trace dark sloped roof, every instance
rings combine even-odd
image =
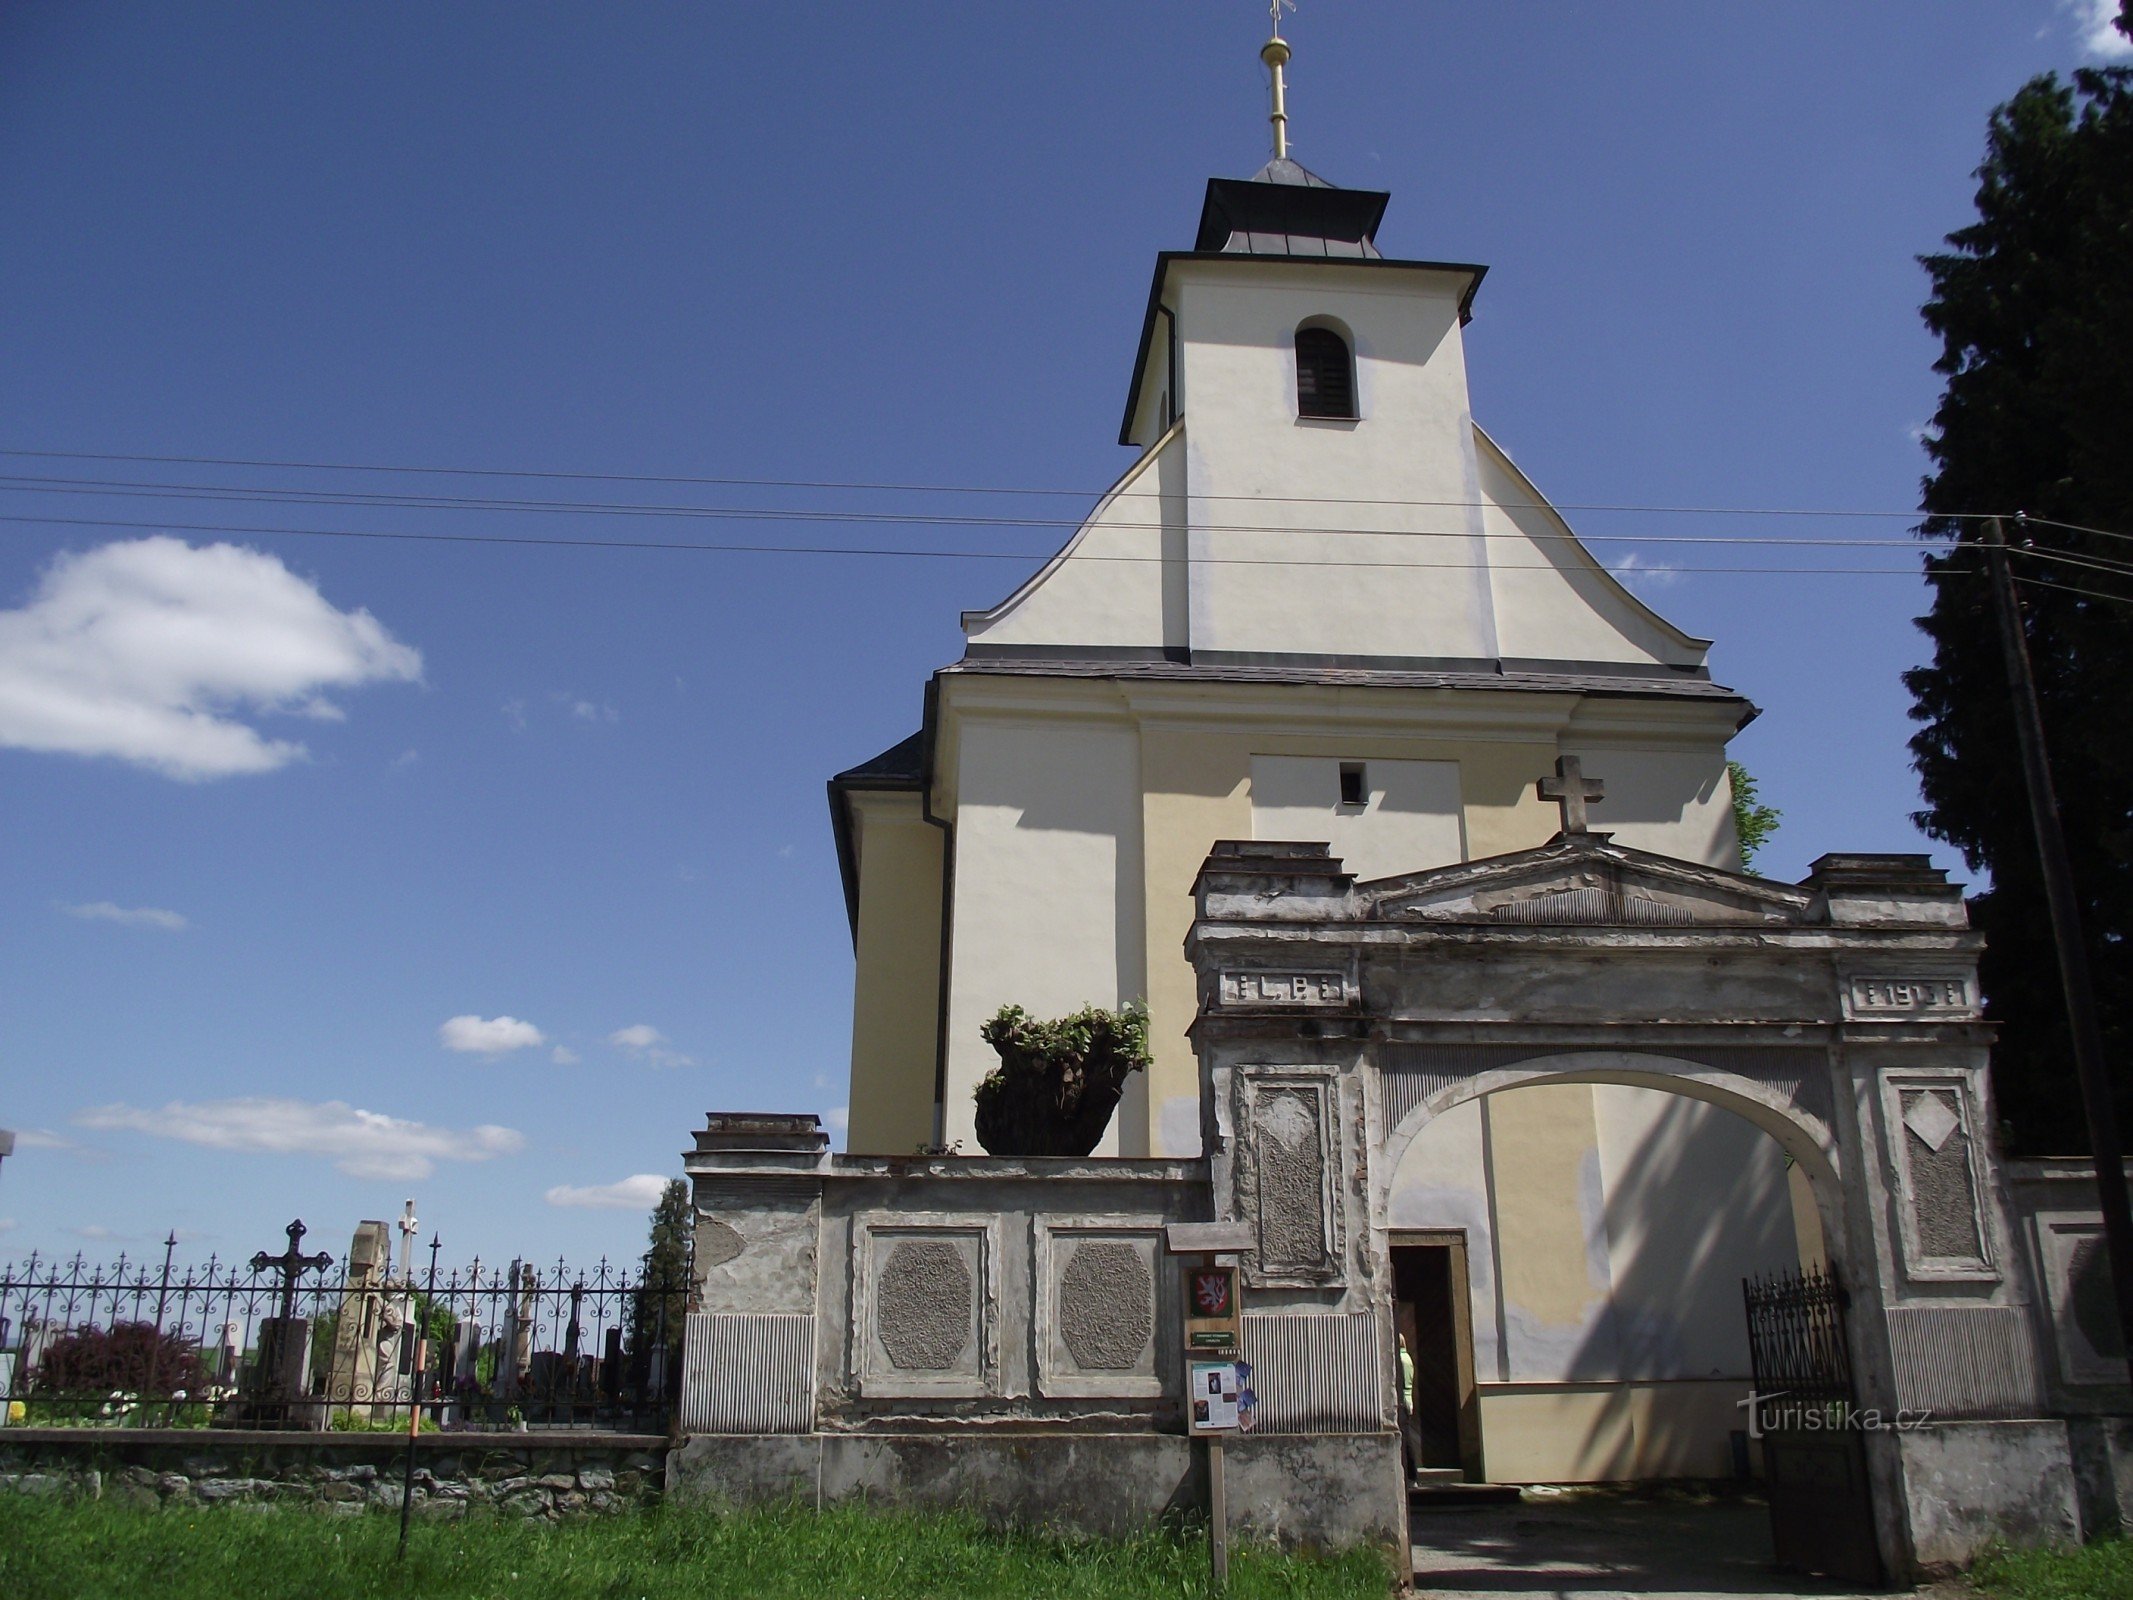
[[[916,786],[923,778],[923,731],[913,734],[872,758],[835,775],[832,784],[848,788],[887,788]]]
[[[1253,182],[1324,188],[1338,187],[1290,159],[1281,156],[1269,162],[1252,177]]]
[[[834,776],[828,782],[827,793],[841,878],[850,926],[856,944],[858,901],[858,867],[848,795],[854,791],[897,791],[922,790],[925,782],[925,733],[922,729],[874,757]]]
[[[1365,667],[1322,664],[1304,658],[1294,662],[1214,663],[1062,656],[1056,657],[968,657],[942,670],[944,674],[992,674],[1115,679],[1139,681],[1269,683],[1333,686],[1476,690],[1694,699],[1729,702],[1742,708],[1741,726],[1760,713],[1744,696],[1699,674],[1617,672],[1586,670],[1507,669],[1480,662],[1439,667]]]

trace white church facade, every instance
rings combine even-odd
[[[1194,250],[1159,257],[1120,436],[1138,457],[1058,556],[993,609],[964,614],[965,656],[933,677],[919,736],[831,784],[857,948],[849,1149],[898,1156],[927,1145],[975,1151],[973,1089],[998,1060],[978,1030],[1005,1003],[1042,1016],[1143,1001],[1150,1011],[1154,1067],[1130,1080],[1102,1154],[1200,1157],[1200,1070],[1187,1035],[1199,1002],[1184,948],[1200,866],[1218,839],[1323,841],[1362,880],[1483,858],[1545,843],[1559,819],[1535,785],[1570,755],[1607,784],[1594,821],[1624,844],[1717,867],[1738,867],[1725,746],[1754,708],[1708,677],[1707,647],[1646,607],[1601,565],[1470,414],[1463,336],[1482,268],[1383,257],[1374,237],[1387,195],[1335,188],[1280,160],[1248,182],[1211,182]],[[1410,1152],[1392,1188],[1390,1224],[1460,1233],[1470,1307],[1464,1321],[1492,1477],[1523,1480],[1728,1475],[1748,1362],[1738,1283],[1819,1248],[1778,1146],[1737,1116],[1645,1089],[1584,1085],[1529,1090],[1469,1104]],[[1683,1257],[1692,1244],[1702,1266],[1692,1295],[1639,1264]],[[1699,1195],[1725,1193],[1730,1227],[1711,1240]]]

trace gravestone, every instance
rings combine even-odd
[[[242,1377],[238,1402],[220,1422],[244,1427],[324,1429],[328,1409],[313,1400],[311,1378],[311,1319],[295,1315],[298,1282],[305,1271],[323,1271],[333,1263],[329,1253],[303,1254],[299,1246],[307,1230],[299,1218],[285,1229],[289,1245],[279,1257],[260,1251],[251,1260],[254,1273],[277,1272],[281,1278],[279,1315],[262,1319],[258,1325],[255,1359]]]
[[[385,1223],[374,1220],[360,1222],[352,1238],[327,1383],[327,1397],[337,1407],[349,1407],[355,1416],[368,1420],[376,1394],[379,1372],[381,1324],[386,1302],[384,1288],[389,1267],[389,1234]]]
[[[240,1324],[233,1320],[222,1323],[218,1343],[209,1356],[209,1376],[216,1387],[226,1390],[234,1390],[239,1378],[242,1359],[242,1339]]]

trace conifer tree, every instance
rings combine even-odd
[[[1935,469],[1924,482],[1925,533],[1958,540],[1950,554],[1926,558],[1933,604],[1919,623],[1934,645],[1931,663],[1905,675],[1919,729],[1910,742],[1926,805],[1916,821],[1992,879],[1970,908],[1990,942],[1981,969],[1988,1018],[2001,1026],[1993,1057],[1997,1101],[2014,1149],[2028,1153],[2078,1153],[2087,1149],[2046,905],[1976,521],[1954,513],[2027,511],[2030,520],[2006,534],[2032,551],[2014,556],[2029,643],[2122,1119],[2133,1105],[2133,639],[2133,539],[2133,379],[2133,69],[2119,67],[2037,77],[1993,113],[1976,197],[1977,221],[1948,236],[1948,251],[1922,258],[1933,289],[1922,316],[1941,343],[1945,389],[1925,444]],[[2133,37],[2133,0],[2117,25]]]
[[[659,1343],[679,1351],[687,1303],[695,1218],[688,1184],[681,1178],[668,1181],[651,1214],[648,1246],[640,1260],[640,1287],[632,1303],[630,1342],[633,1351],[643,1354]]]

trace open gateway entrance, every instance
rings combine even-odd
[[[1404,1230],[1391,1233],[1389,1244],[1394,1293],[1396,1336],[1413,1360],[1414,1388],[1412,1412],[1403,1404],[1401,1424],[1410,1482],[1420,1473],[1472,1482],[1484,1481],[1480,1414],[1473,1353],[1466,1233],[1462,1230]]]

